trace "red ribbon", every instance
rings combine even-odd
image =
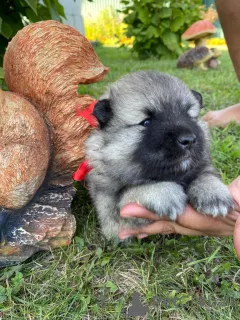
[[[87,120],[91,126],[96,127],[98,126],[98,124],[97,120],[92,114],[93,111],[96,103],[97,103],[97,100],[95,100],[84,110],[78,110],[76,113],[77,116],[80,116]],[[86,160],[82,163],[81,163],[79,167],[75,173],[73,173],[72,178],[73,180],[78,181],[83,181],[86,176],[93,168],[89,166],[88,161]]]
[[[91,126],[96,127],[97,127],[98,123],[97,120],[92,114],[93,111],[96,103],[97,103],[97,100],[93,101],[86,109],[82,110],[77,110],[76,115],[84,118],[88,121]]]
[[[94,168],[90,167],[89,166],[88,162],[86,159],[84,162],[80,164],[79,168],[77,170],[72,176],[73,180],[77,181],[81,181],[84,180],[85,176]]]

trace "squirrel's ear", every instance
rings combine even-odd
[[[202,109],[203,105],[202,95],[198,92],[194,90],[191,90],[192,93],[199,103]]]
[[[112,110],[110,104],[110,100],[108,99],[103,99],[101,100],[100,100],[96,103],[92,114],[96,117],[100,125],[100,128],[102,128],[107,125],[107,124],[112,116]]]

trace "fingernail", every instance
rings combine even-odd
[[[130,217],[129,216],[129,215],[125,213],[121,213],[121,217],[124,218]]]
[[[136,237],[138,237],[138,239],[142,239],[148,236],[148,234],[140,234]]]

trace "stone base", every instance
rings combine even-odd
[[[50,250],[57,247],[65,246],[71,243],[72,238],[76,228],[75,218],[71,213],[71,204],[76,191],[71,185],[66,187],[54,187],[46,189],[41,192],[26,206],[20,210],[14,211],[0,208],[0,267],[19,263],[25,260],[38,251],[43,250]]]

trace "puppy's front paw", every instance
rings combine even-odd
[[[170,186],[172,187],[166,188],[166,189],[158,200],[158,207],[156,213],[161,216],[164,215],[168,216],[171,220],[176,220],[178,215],[181,215],[184,211],[186,204],[187,200],[187,196],[181,186],[176,184],[174,184]],[[167,183],[165,184],[169,184],[171,183]]]
[[[109,220],[106,224],[102,224],[101,228],[102,232],[107,239],[107,240],[111,240],[117,243],[120,241],[118,237],[118,233],[120,230],[120,222],[116,222],[110,219]]]
[[[187,198],[186,194],[181,186],[175,183],[169,182],[163,182],[159,183],[151,184],[147,185],[134,187],[128,190],[123,196],[120,202],[120,208],[130,202],[135,202],[143,206],[149,210],[154,212],[160,216],[166,215],[172,220],[176,220],[177,216],[183,213],[186,204]]]
[[[212,183],[200,186],[195,186],[189,190],[188,197],[189,195],[189,203],[198,211],[210,215],[214,217],[219,216],[226,216],[228,212],[230,212],[234,207],[234,203],[229,191],[227,187],[219,180],[216,181],[214,176]]]

